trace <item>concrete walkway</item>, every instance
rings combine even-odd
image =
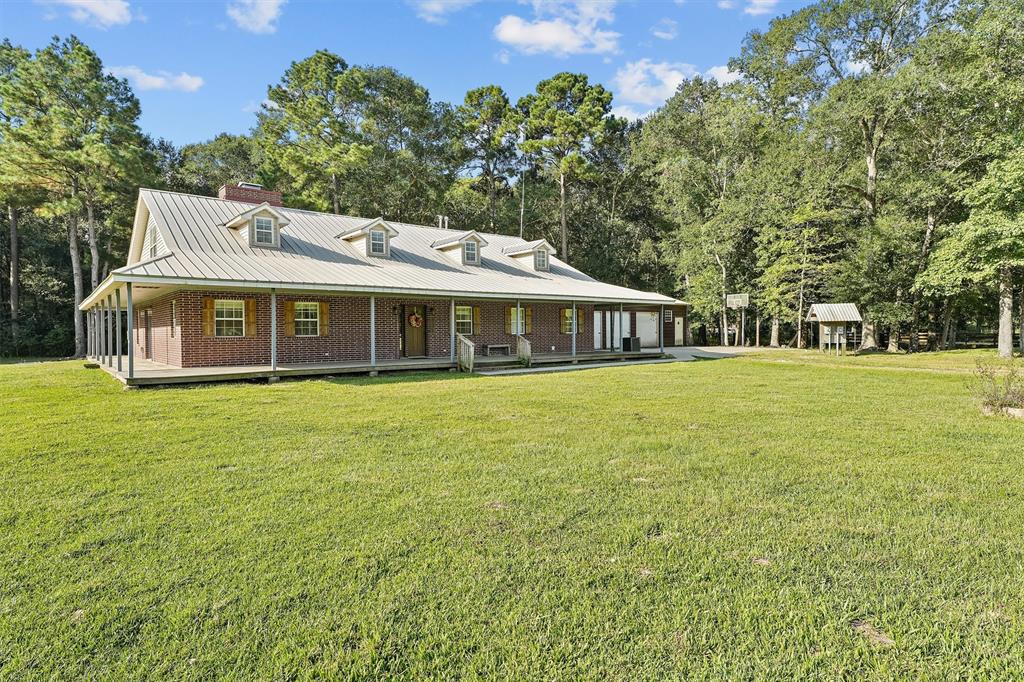
[[[561,365],[544,367],[516,368],[510,368],[486,370],[476,370],[476,374],[490,376],[527,374],[574,371],[586,369],[638,365],[661,364],[693,361],[699,359],[705,360],[731,358],[747,353],[766,350],[765,348],[743,347],[723,347],[713,346],[707,347],[688,346],[665,348],[665,354],[671,358],[629,361],[591,362],[572,365]]]

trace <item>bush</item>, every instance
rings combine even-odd
[[[1024,408],[1024,373],[1021,369],[1021,364],[1012,360],[1004,363],[983,362],[979,361],[974,372],[974,378],[973,391],[983,407],[996,411],[1001,411],[1006,408]]]

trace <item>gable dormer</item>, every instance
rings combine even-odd
[[[338,238],[349,242],[358,249],[363,249],[368,257],[386,258],[390,257],[391,247],[391,240],[399,234],[397,230],[381,217],[379,217],[363,225],[338,235]]]
[[[504,247],[503,253],[521,262],[529,264],[535,271],[550,271],[550,257],[554,251],[554,247],[544,239]]]
[[[432,243],[432,248],[440,251],[463,265],[472,266],[479,266],[482,261],[482,249],[487,246],[486,240],[474,230],[439,239]]]
[[[282,212],[268,203],[265,202],[237,215],[225,223],[225,226],[236,231],[240,235],[246,237],[249,246],[267,248],[280,248],[280,230],[290,223]]]

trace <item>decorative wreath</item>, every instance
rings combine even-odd
[[[424,321],[423,317],[417,313],[413,313],[408,316],[408,322],[410,326],[414,328],[418,328],[422,326]]]

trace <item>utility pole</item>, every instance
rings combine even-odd
[[[520,217],[519,238],[523,239],[524,227],[525,201],[525,168],[521,172],[521,198]]]

